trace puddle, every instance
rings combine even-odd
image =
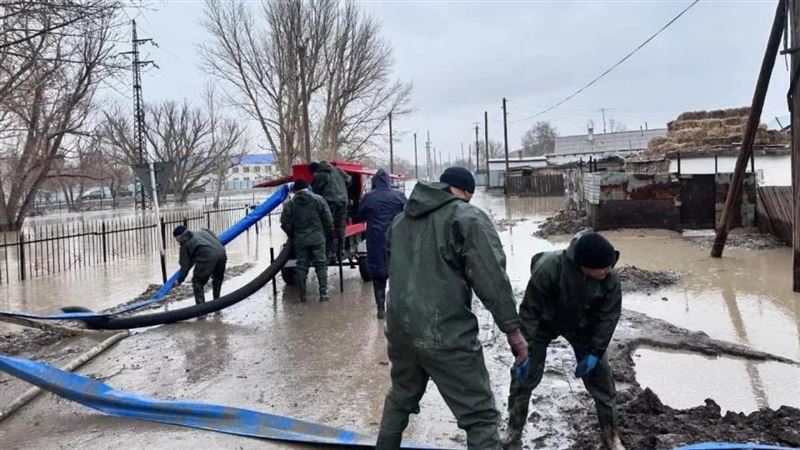
[[[793,367],[783,363],[767,362],[760,363],[733,358],[716,358],[693,354],[649,348],[639,348],[634,354],[637,380],[643,388],[651,388],[666,405],[678,409],[692,408],[703,404],[706,398],[710,398],[720,405],[724,414],[726,410],[748,413],[764,408],[776,409],[783,405],[800,408],[800,367]]]

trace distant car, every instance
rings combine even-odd
[[[96,189],[91,189],[83,194],[81,197],[82,200],[95,200],[104,198],[104,192],[102,188],[94,188]]]
[[[121,185],[123,186],[119,186],[116,190],[116,196],[119,197],[129,197],[133,195],[133,193],[129,187],[125,185]]]

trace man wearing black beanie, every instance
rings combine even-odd
[[[467,432],[467,447],[471,449],[497,449],[500,445],[498,430],[499,413],[496,408],[478,334],[478,321],[471,309],[473,291],[493,317],[494,321],[506,336],[518,364],[527,360],[528,347],[521,330],[513,293],[505,268],[505,254],[491,219],[481,210],[468,203],[475,189],[474,178],[465,168],[451,167],[444,171],[438,183],[417,183],[403,212],[395,218],[387,233],[386,240],[389,257],[389,294],[386,307],[386,334],[391,365],[391,388],[386,398],[376,448],[380,450],[395,450],[400,448],[403,432],[408,424],[410,414],[419,413],[419,402],[430,379],[434,382],[457,420],[457,426]]]
[[[509,415],[508,431],[503,443],[507,448],[520,443],[523,429],[528,417],[528,409],[532,392],[542,379],[547,348],[551,341],[562,335],[571,345],[578,362],[574,377],[581,378],[594,400],[601,430],[602,441],[606,448],[615,450],[624,449],[617,432],[616,392],[611,368],[605,355],[621,313],[621,290],[618,275],[613,269],[619,255],[610,242],[598,233],[584,231],[575,236],[566,250],[540,253],[532,257],[531,276],[520,309],[523,330],[529,345],[529,369],[525,377],[517,378],[513,369],[508,403]]]

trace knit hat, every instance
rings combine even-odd
[[[173,232],[173,236],[176,237],[180,236],[186,231],[186,227],[183,225],[178,225],[174,230]]]
[[[445,170],[440,177],[440,182],[445,183],[449,185],[463,190],[471,194],[475,192],[475,180],[471,173],[465,168],[457,166],[452,166]]]
[[[311,172],[314,173],[318,170],[319,166],[319,163],[314,161],[314,162],[309,163],[308,167]]]
[[[294,182],[292,190],[295,192],[308,188],[308,184],[306,180],[302,179],[299,179]]]
[[[618,254],[611,243],[603,236],[595,232],[588,232],[580,237],[575,245],[575,263],[580,266],[592,269],[600,269],[614,266],[618,258]]]

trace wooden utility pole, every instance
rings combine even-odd
[[[479,146],[479,127],[477,123],[476,122],[475,129],[475,141],[476,147],[475,145],[476,153],[476,173],[480,170],[479,163],[480,159]]]
[[[390,163],[390,173],[394,173],[393,156],[393,142],[392,119],[392,114],[391,111],[388,115],[389,129],[389,141]]]
[[[759,125],[764,102],[772,72],[781,41],[786,19],[786,5],[785,0],[779,0],[772,27],[768,41],[752,102],[750,113],[742,141],[735,168],[729,187],[723,212],[718,226],[716,238],[711,253],[711,257],[721,257],[733,219],[734,212],[738,210],[737,205],[741,204],[741,197],[743,189],[743,181],[748,161],[751,156],[756,133]]]
[[[413,135],[414,139],[414,152],[415,160],[414,158],[415,168],[415,179],[419,180],[418,169],[418,162],[417,141],[417,136],[416,131]]]
[[[508,177],[509,167],[509,153],[508,144],[507,121],[507,117],[506,98],[503,98],[502,104],[503,112],[504,143],[505,159],[505,165],[504,180],[503,184],[504,188],[504,193],[507,193],[506,182]]]
[[[485,166],[487,174],[487,190],[489,187],[489,160],[490,156],[489,153],[490,149],[489,145],[488,128],[488,113],[486,110],[484,113],[484,132],[485,154]]]
[[[430,133],[428,129],[427,133],[426,148],[426,181],[430,181],[431,175],[431,163],[430,140]]]
[[[792,146],[792,181],[793,203],[793,288],[794,292],[800,292],[800,130],[800,96],[798,95],[797,80],[800,75],[800,32],[800,0],[791,0],[791,34],[792,84],[789,91],[790,99],[789,107],[791,112]]]

